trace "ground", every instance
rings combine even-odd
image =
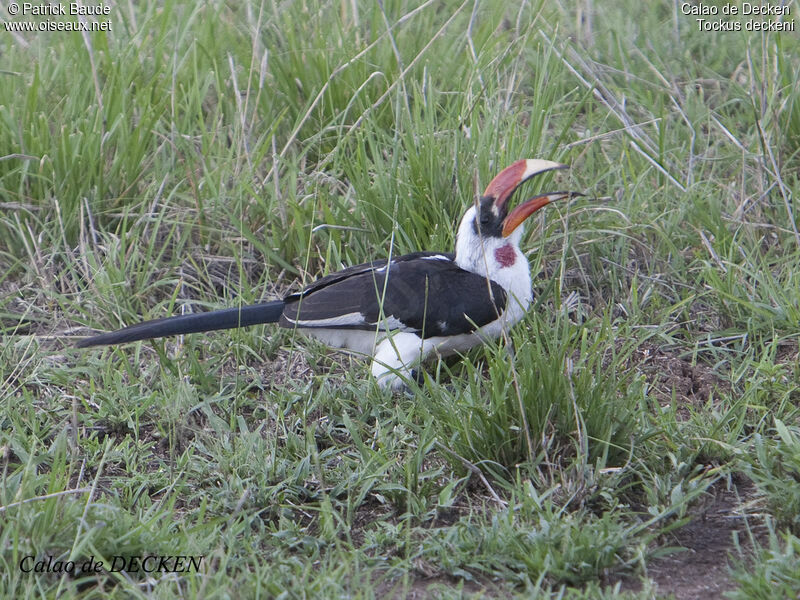
[[[789,15],[721,15],[742,31],[705,31],[685,3],[426,0],[208,0],[201,3],[145,0],[108,4],[110,30],[73,31],[76,17],[0,11],[3,65],[0,79],[0,598],[249,598],[516,597],[540,600],[692,598],[796,598],[800,592],[800,221],[800,37],[745,26],[798,19],[798,0],[786,3]],[[570,167],[528,181],[510,201],[514,206],[543,191],[572,190],[585,194],[554,203],[529,220],[522,244],[533,279],[534,302],[524,319],[495,342],[442,361],[432,360],[404,394],[381,391],[369,375],[368,359],[334,352],[293,332],[262,326],[104,348],[75,349],[80,337],[149,319],[271,300],[345,266],[421,250],[452,251],[458,222],[496,174],[522,157],[555,160]],[[25,573],[20,558],[83,559],[142,556],[204,556],[200,572]]]
[[[649,562],[647,573],[661,595],[672,596],[677,600],[690,600],[700,598],[714,600],[726,598],[725,592],[735,589],[735,584],[731,576],[731,561],[735,559],[738,551],[735,540],[739,542],[741,548],[752,550],[751,538],[763,543],[763,525],[758,518],[748,517],[742,506],[753,500],[755,489],[750,481],[731,482],[731,488],[722,483],[714,486],[709,492],[711,497],[693,511],[690,522],[669,535],[664,545],[675,548],[676,552]],[[623,587],[635,590],[640,588],[641,582],[627,582]]]

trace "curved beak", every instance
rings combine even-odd
[[[539,174],[552,170],[567,169],[567,165],[551,161],[536,159],[520,159],[499,173],[488,185],[483,195],[486,198],[493,198],[498,210],[503,210],[509,198],[520,185],[529,179]]]
[[[530,216],[541,208],[552,202],[566,198],[570,198],[584,196],[580,193],[566,191],[568,192],[555,192],[536,196],[527,200],[509,213],[503,222],[502,233],[503,237],[507,237]]]
[[[551,161],[538,159],[520,159],[499,173],[488,185],[483,195],[484,198],[492,198],[498,215],[504,215],[502,233],[503,237],[507,237],[529,217],[536,211],[550,203],[565,198],[570,198],[584,195],[576,192],[555,192],[539,195],[529,199],[509,213],[507,206],[508,201],[515,191],[522,183],[539,174],[553,170],[568,169],[567,165]]]

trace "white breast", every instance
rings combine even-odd
[[[495,329],[495,321],[480,329],[489,337],[499,336],[503,326],[510,327],[522,319],[532,300],[530,268],[526,258],[518,247],[523,233],[523,226],[518,227],[508,238],[478,237],[473,228],[476,212],[475,207],[471,207],[464,215],[458,231],[456,247],[456,261],[459,267],[486,277],[502,286],[508,294],[506,309]],[[496,259],[496,252],[508,245],[513,251],[514,259],[512,264],[505,266]]]

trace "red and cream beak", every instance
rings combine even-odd
[[[583,195],[575,192],[554,192],[533,197],[518,206],[504,218],[502,232],[503,237],[507,237],[530,216],[541,208],[552,202],[565,198],[569,198]]]
[[[509,213],[507,205],[508,201],[516,189],[527,180],[539,174],[553,170],[567,169],[567,165],[547,160],[533,159],[520,159],[499,173],[488,185],[483,195],[484,198],[493,198],[498,215],[507,214],[503,221],[502,236],[507,237],[532,214],[549,203],[561,199],[581,195],[573,192],[557,192],[540,195],[529,199]]]

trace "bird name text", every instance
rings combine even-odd
[[[94,555],[81,560],[61,560],[49,555],[38,559],[32,555],[26,555],[20,560],[19,567],[21,572],[28,573],[60,573],[79,574],[107,572],[148,573],[160,572],[167,573],[198,572],[205,556],[177,555],[149,555],[129,556],[117,555],[111,556],[109,561],[97,560]]]

